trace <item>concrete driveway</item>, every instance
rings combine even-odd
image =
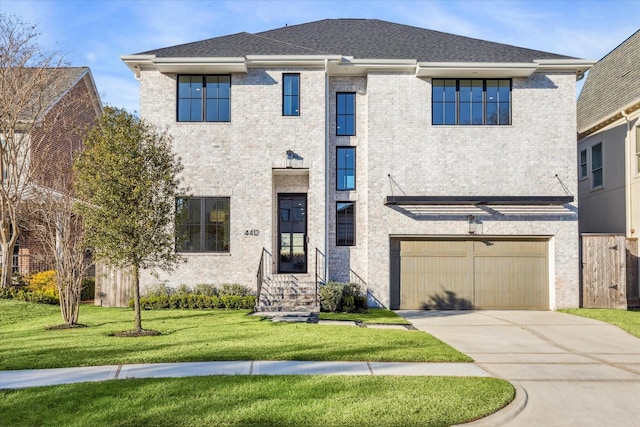
[[[402,310],[397,313],[413,323],[415,327],[431,334],[472,357],[477,365],[498,377],[520,386],[526,393],[526,406],[507,422],[501,421],[501,425],[514,426],[599,426],[640,426],[640,340],[616,327],[597,321],[557,312],[545,311],[415,311]]]

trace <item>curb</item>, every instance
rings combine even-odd
[[[467,423],[456,425],[462,427],[495,427],[507,425],[508,422],[513,420],[516,416],[522,412],[528,403],[528,395],[526,391],[521,385],[511,383],[514,387],[516,394],[513,400],[507,406],[488,416],[478,420]]]

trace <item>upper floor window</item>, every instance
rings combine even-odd
[[[212,122],[230,122],[230,97],[231,75],[180,75],[178,78],[178,105],[177,109],[178,121],[193,122],[199,122],[203,121]]]
[[[603,158],[602,143],[599,143],[591,147],[591,188],[597,188],[603,186]]]
[[[352,202],[338,202],[336,206],[336,246],[351,246],[355,245],[355,204]]]
[[[588,150],[584,149],[580,151],[579,158],[579,178],[582,179],[587,178],[588,173],[587,158],[587,151]]]
[[[432,125],[511,125],[511,80],[507,79],[432,79]]]
[[[283,116],[299,116],[299,108],[300,95],[299,91],[300,87],[300,74],[283,74]]]
[[[230,210],[230,199],[226,197],[193,197],[185,199],[177,199],[176,204],[177,215],[176,228],[176,250],[180,252],[229,252],[230,228],[229,214]]]
[[[351,92],[345,93],[336,93],[336,135],[341,136],[351,136],[355,135],[355,93]]]
[[[337,183],[337,190],[355,190],[355,147],[337,147],[336,165]]]

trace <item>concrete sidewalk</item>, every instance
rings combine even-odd
[[[0,371],[0,389],[11,389],[66,384],[80,382],[89,382],[136,378],[173,378],[193,376],[222,375],[394,375],[417,376],[461,376],[492,377],[490,373],[472,363],[411,363],[389,362],[287,361],[215,361],[213,362],[198,362],[141,364],[29,370]]]
[[[415,327],[431,334],[474,359],[475,364],[497,377],[510,381],[525,399],[520,409],[511,406],[495,415],[510,415],[497,423],[490,422],[492,417],[477,421],[476,425],[501,425],[522,427],[607,426],[640,426],[638,399],[640,395],[640,340],[616,327],[602,322],[552,311],[488,311],[398,311],[400,315],[409,320]]]

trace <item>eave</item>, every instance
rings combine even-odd
[[[484,78],[482,77],[497,78],[528,77],[537,70],[536,64],[532,63],[489,63],[467,62],[422,62],[417,64],[416,73],[416,77],[449,78]]]
[[[578,142],[591,134],[595,133],[608,126],[639,110],[640,110],[640,99],[632,102],[620,109],[600,120],[586,127],[582,130],[578,129]]]

